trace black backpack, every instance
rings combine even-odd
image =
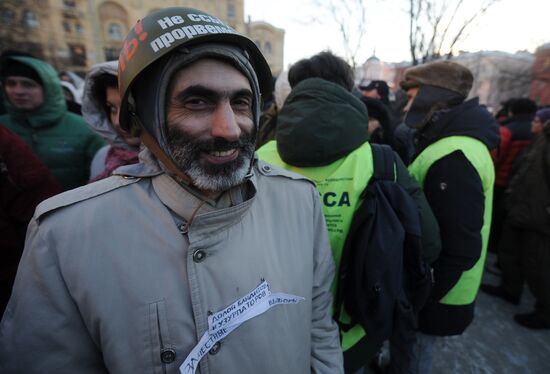
[[[421,232],[420,217],[417,205],[409,193],[395,181],[395,153],[388,145],[371,144],[373,156],[374,174],[360,197],[365,198],[354,215],[343,249],[337,281],[337,289],[335,297],[335,317],[342,330],[347,331],[356,324],[360,324],[366,332],[366,340],[377,342],[381,342],[392,337],[403,339],[413,338],[417,325],[417,315],[429,296],[432,284],[431,269],[423,260],[421,254]],[[343,322],[340,317],[343,306],[351,320]]]

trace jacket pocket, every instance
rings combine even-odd
[[[164,374],[168,371],[174,371],[167,369],[172,365],[176,365],[176,352],[171,340],[169,332],[166,305],[165,300],[160,301],[149,304],[149,319],[150,343],[153,367],[155,374]]]

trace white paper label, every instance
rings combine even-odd
[[[296,304],[303,300],[303,297],[282,293],[271,293],[268,282],[264,280],[261,284],[249,293],[225,308],[213,314],[208,317],[208,329],[180,367],[180,374],[193,374],[199,366],[200,361],[216,343],[224,338],[243,323],[265,312],[274,306],[279,305]]]

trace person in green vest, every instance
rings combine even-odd
[[[361,194],[373,174],[373,163],[371,149],[368,139],[368,115],[365,105],[351,93],[354,83],[352,69],[345,61],[329,52],[322,52],[312,57],[299,61],[289,69],[288,78],[292,89],[278,115],[275,140],[268,142],[258,150],[259,158],[279,167],[304,175],[315,182],[320,195],[335,262],[338,270],[343,247],[355,212],[362,202]],[[439,254],[440,246],[438,226],[424,195],[397,155],[396,179],[412,195],[419,207],[422,223],[423,256],[427,262],[433,262]],[[347,331],[341,331],[345,373],[360,373],[375,355],[383,342],[373,341],[360,326],[356,326]]]
[[[35,58],[24,56],[8,56],[2,62],[0,68],[0,76],[7,113],[0,116],[0,123],[21,137],[33,150],[40,159],[48,168],[53,176],[64,190],[73,189],[86,183],[88,179],[90,164],[97,150],[104,145],[104,141],[88,127],[81,116],[68,112],[60,81],[54,68],[45,62]]]
[[[480,106],[477,98],[466,100],[473,83],[473,75],[466,67],[450,61],[437,61],[407,69],[400,85],[408,93],[409,101],[406,108],[405,124],[416,129],[417,151],[408,168],[420,184],[438,221],[441,232],[442,253],[433,265],[435,282],[428,302],[420,313],[418,339],[413,349],[413,360],[409,373],[430,373],[434,343],[437,336],[461,335],[474,319],[474,306],[482,275],[491,221],[493,187],[495,178],[494,166],[489,151],[497,145],[499,140],[498,126],[489,112]]]

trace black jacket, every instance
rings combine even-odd
[[[482,246],[481,229],[483,225],[484,205],[485,200],[481,180],[475,168],[460,151],[456,151],[435,162],[427,173],[424,183],[424,192],[440,226],[442,251],[437,261],[433,264],[435,282],[430,299],[420,315],[419,323],[420,329],[424,333],[443,336],[461,334],[471,322],[473,318],[474,304],[459,306],[440,304],[439,300],[448,293],[458,281],[462,273],[474,266],[480,257]],[[421,153],[426,147],[442,138],[459,135],[472,137],[481,141],[490,149],[495,148],[499,140],[498,125],[487,110],[479,106],[477,99],[471,99],[454,108],[437,113],[427,125],[417,133],[418,148],[417,155]]]

